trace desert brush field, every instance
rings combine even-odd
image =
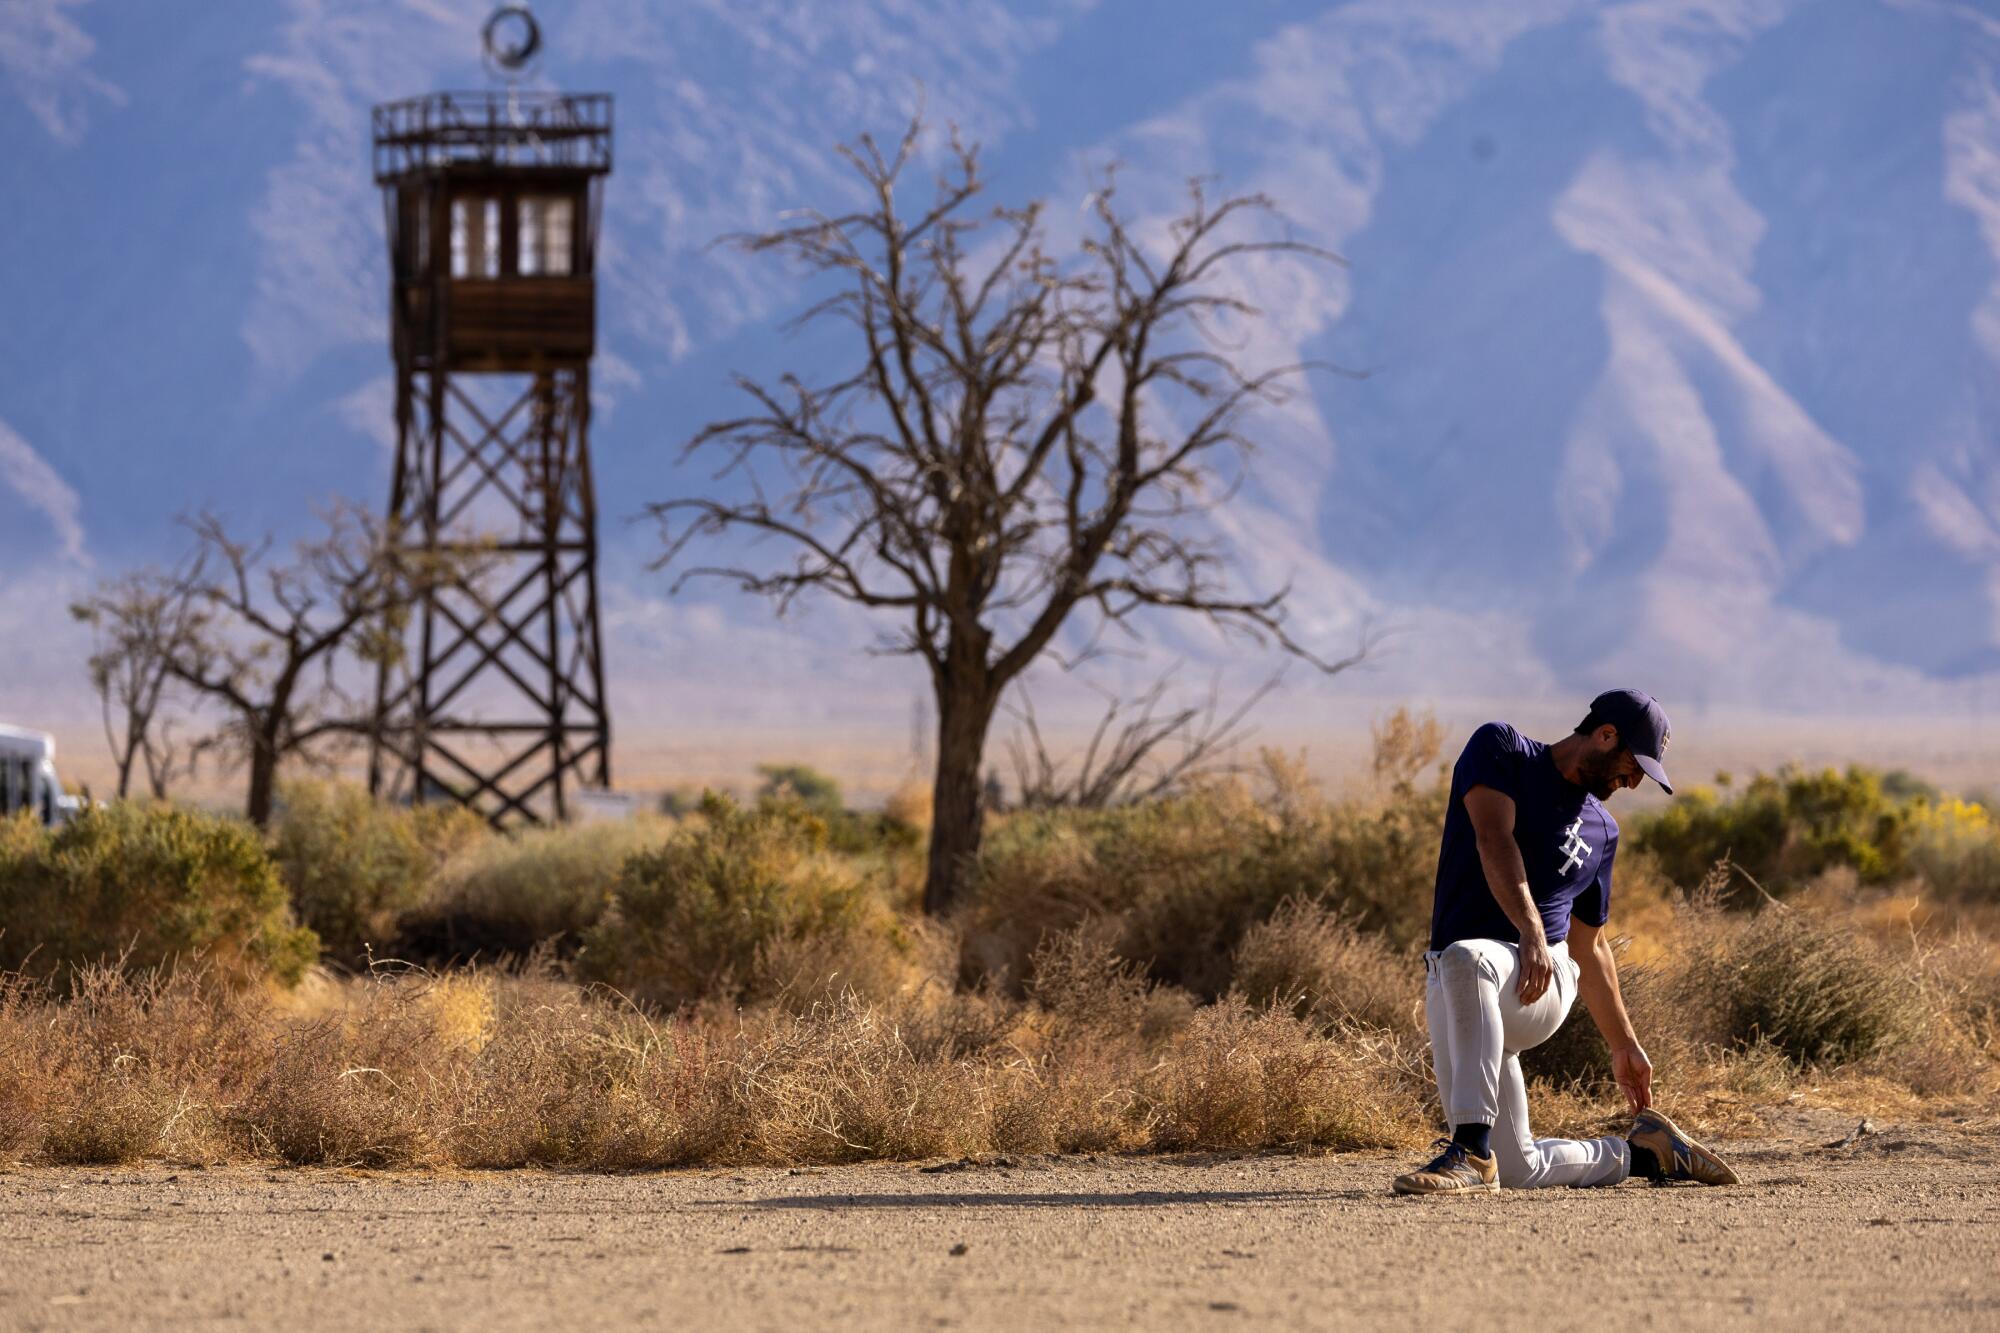
[[[1621,1188],[1414,1204],[1385,1191],[1439,1125],[1421,1026],[1422,944],[1442,801],[1436,736],[1405,715],[1380,729],[1372,789],[1330,798],[1288,756],[1133,807],[995,812],[964,907],[942,920],[921,915],[922,793],[861,813],[799,776],[627,822],[498,835],[452,812],[382,808],[341,785],[295,783],[269,831],[173,806],[115,805],[53,832],[19,821],[0,833],[0,1155],[7,1161],[8,1323],[59,1326],[105,1319],[130,1295],[158,1318],[383,1322],[392,1303],[426,1323],[520,1323],[587,1298],[616,1322],[1090,1324],[1141,1318],[1334,1324],[1450,1309],[1420,1267],[1422,1238],[1459,1237],[1469,1283],[1505,1303],[1530,1228],[1620,1281],[1575,1317],[1811,1318],[1993,1320],[2000,1199],[1991,1163],[2000,1057],[2000,839],[1984,806],[1893,773],[1788,771],[1709,786],[1628,825],[1612,906],[1626,990],[1664,1109],[1739,1160],[1747,1184],[1735,1190]],[[1603,1048],[1582,1011],[1527,1058],[1538,1133],[1605,1133],[1625,1122]]]

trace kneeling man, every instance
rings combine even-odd
[[[1487,723],[1475,732],[1455,765],[1439,860],[1427,970],[1426,1005],[1435,1078],[1452,1135],[1429,1165],[1395,1178],[1394,1190],[1404,1194],[1487,1192],[1506,1188],[1612,1185],[1632,1175],[1715,1184],[1737,1184],[1733,1170],[1651,1107],[1651,1069],[1623,1004],[1606,927],[1619,828],[1601,802],[1648,777],[1672,793],[1661,760],[1671,731],[1665,714],[1648,694],[1619,689],[1600,695],[1574,733],[1550,745],[1528,739],[1506,723]],[[1636,1118],[1630,1134],[1582,1141],[1531,1138],[1519,1053],[1552,1037],[1580,995],[1611,1050],[1614,1076]]]

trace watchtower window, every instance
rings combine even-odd
[[[568,276],[572,270],[574,203],[568,196],[530,196],[522,196],[518,202],[518,272],[524,276]]]
[[[499,199],[461,196],[453,200],[451,219],[451,271],[454,278],[476,277],[491,278],[499,276],[501,239]]]

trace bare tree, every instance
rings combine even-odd
[[[1228,468],[1250,445],[1241,428],[1251,405],[1278,401],[1303,364],[1246,371],[1208,343],[1201,321],[1258,314],[1222,282],[1240,263],[1273,256],[1339,262],[1316,246],[1259,235],[1278,215],[1263,195],[1213,202],[1191,181],[1187,211],[1164,228],[1136,234],[1115,207],[1110,175],[1091,202],[1091,230],[1068,263],[1050,254],[1040,203],[968,215],[981,188],[976,151],[952,133],[952,164],[921,211],[906,216],[896,190],[922,134],[918,120],[888,158],[869,136],[839,150],[866,184],[868,205],[833,217],[814,212],[779,230],[724,238],[750,253],[776,252],[834,279],[839,289],[798,316],[800,326],[828,321],[847,327],[856,364],[824,386],[787,374],[774,387],[737,377],[755,406],[748,415],[707,425],[686,447],[723,451],[723,473],[743,472],[749,499],[687,498],[656,504],[668,564],[694,539],[734,532],[782,539],[794,558],[761,568],[735,563],[688,568],[679,579],[715,574],[785,605],[816,591],[893,615],[902,626],[882,647],[922,659],[936,695],[938,736],[925,907],[935,914],[951,907],[981,836],[981,760],[996,704],[1078,611],[1120,627],[1148,607],[1188,611],[1336,672],[1353,661],[1320,659],[1286,631],[1285,591],[1236,595],[1227,588],[1220,549],[1200,537],[1196,516],[1227,499],[1236,481]],[[967,251],[992,238],[980,264]]]
[[[324,513],[325,535],[297,545],[291,563],[272,563],[270,538],[251,543],[232,538],[216,515],[204,513],[189,523],[197,538],[197,554],[173,590],[199,610],[190,632],[173,642],[166,669],[176,679],[227,716],[222,736],[248,769],[247,814],[260,827],[270,818],[276,776],[281,762],[322,742],[352,739],[371,727],[365,708],[345,691],[340,667],[349,661],[377,664],[400,651],[400,625],[428,580],[454,577],[452,569],[415,569],[386,543],[379,521],[357,506],[339,502]]]
[[[173,660],[198,629],[202,613],[190,591],[200,571],[197,565],[166,573],[154,570],[134,572],[103,582],[90,596],[71,605],[71,615],[92,628],[95,647],[87,663],[91,682],[100,699],[103,728],[118,773],[116,795],[122,800],[130,795],[135,768],[143,766],[148,791],[156,798],[165,798],[172,780],[201,753],[199,740],[184,752],[175,735],[175,719],[165,712]]]
[[[1219,685],[1213,682],[1203,703],[1161,709],[1175,671],[1170,668],[1134,701],[1107,694],[1107,704],[1071,773],[1067,762],[1054,759],[1041,730],[1030,695],[1017,686],[1016,703],[1006,706],[1022,726],[1006,740],[1021,805],[1033,809],[1064,807],[1095,809],[1156,798],[1223,771],[1225,757],[1249,736],[1245,718],[1280,682],[1275,674],[1227,714],[1222,712]]]

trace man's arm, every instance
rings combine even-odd
[[[1475,784],[1462,798],[1473,827],[1486,881],[1498,905],[1520,933],[1520,979],[1517,992],[1521,1004],[1531,1004],[1545,992],[1553,977],[1553,963],[1540,916],[1534,904],[1521,851],[1513,836],[1516,813],[1514,799],[1491,787]]]
[[[1640,1046],[1622,998],[1613,951],[1604,929],[1573,919],[1569,938],[1572,957],[1579,966],[1578,988],[1580,996],[1611,1051],[1614,1079],[1625,1094],[1633,1114],[1651,1105],[1651,1063]]]

